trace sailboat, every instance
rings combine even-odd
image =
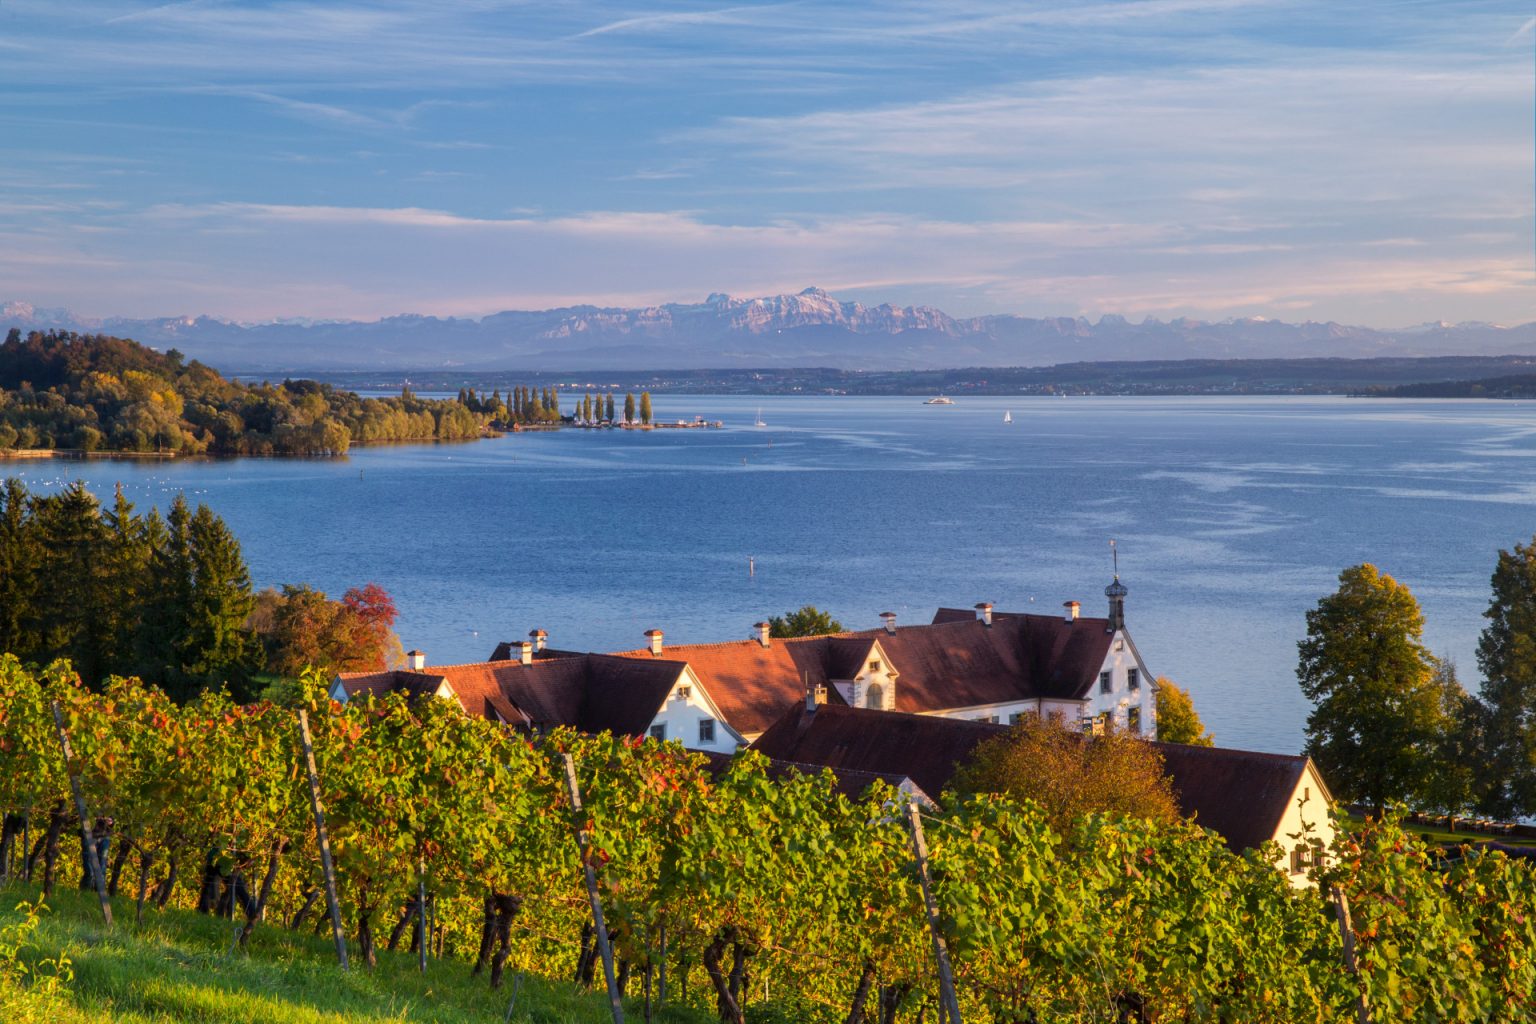
[[[1011,424],[1012,422],[1011,410],[1005,411],[1005,415],[1002,421],[1006,424]]]
[[[759,407],[757,411],[756,418],[754,422],[754,427],[762,428],[767,426],[766,422],[763,420],[761,407]]]

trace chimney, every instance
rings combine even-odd
[[[983,602],[975,605],[978,620],[985,626],[990,627],[992,623],[993,604],[987,602]]]
[[[522,641],[517,644],[520,652],[520,663],[526,666],[532,664],[535,644],[529,641]]]
[[[770,646],[770,640],[771,624],[765,621],[754,624],[757,639],[761,646],[765,648]]]
[[[546,648],[548,634],[543,629],[535,629],[528,634],[533,643],[534,652],[541,652]]]
[[[811,685],[807,680],[805,703],[807,713],[814,713],[818,707],[826,702],[827,696],[827,688],[823,685]]]
[[[407,667],[412,671],[421,671],[425,665],[425,653],[419,650],[414,649],[406,653]]]
[[[663,631],[659,629],[652,629],[645,632],[645,635],[649,641],[650,649],[653,656],[658,656],[662,653],[663,647]]]
[[[887,633],[892,634],[896,634],[896,613],[888,611],[880,613],[880,617],[883,623],[884,628]]]
[[[1078,620],[1080,612],[1080,603],[1076,601],[1068,601],[1063,603],[1064,611],[1064,621],[1069,624]]]

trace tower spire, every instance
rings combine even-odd
[[[1118,549],[1115,539],[1109,539],[1114,574],[1111,584],[1105,588],[1105,594],[1109,601],[1109,610],[1107,628],[1111,633],[1124,628],[1125,623],[1124,602],[1129,590],[1120,581],[1118,573]]]

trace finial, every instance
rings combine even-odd
[[[1118,552],[1115,539],[1111,538],[1109,544],[1112,554],[1114,578],[1118,581]]]

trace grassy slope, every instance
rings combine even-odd
[[[67,954],[75,970],[68,1006],[48,1007],[0,981],[0,1020],[34,1019],[70,1024],[173,1022],[281,1022],[291,1024],[350,1024],[368,1021],[505,1022],[513,985],[511,971],[502,990],[493,993],[484,978],[470,979],[468,964],[455,960],[429,961],[426,975],[418,974],[414,955],[381,951],[375,970],[340,971],[330,940],[258,925],[248,954],[231,953],[232,923],[185,911],[146,912],[144,928],[134,929],[132,900],[119,899],[113,908],[117,926],[108,933],[92,895],[57,889],[33,941],[23,955],[29,960]],[[521,987],[512,1021],[600,1024],[611,1020],[602,991],[584,992],[567,983],[528,977]],[[0,890],[0,930],[17,920],[16,903],[36,898],[36,888],[18,885]],[[677,1024],[695,1024],[705,1018],[669,1008],[654,1019]],[[626,1018],[642,1020],[640,1004],[626,1005]]]

